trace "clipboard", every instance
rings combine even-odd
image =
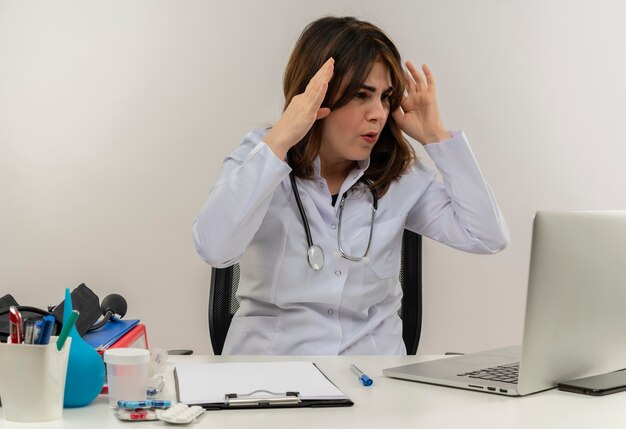
[[[199,405],[208,410],[309,407],[330,407],[353,406],[352,400],[346,395],[312,362],[233,362],[229,363],[188,363],[176,365],[174,372],[177,400],[188,405]]]

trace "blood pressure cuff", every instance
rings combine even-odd
[[[5,342],[10,333],[9,316],[9,310],[10,306],[16,306],[20,312],[23,320],[30,318],[38,319],[48,314],[52,314],[56,320],[52,335],[59,333],[62,326],[63,316],[64,300],[51,311],[52,312],[37,307],[21,306],[17,302],[12,295],[8,294],[0,298],[0,341]],[[98,296],[92,291],[85,284],[81,284],[71,292],[73,309],[78,310],[80,314],[77,320],[76,325],[77,330],[82,337],[87,331],[98,319],[102,313],[100,307]]]
[[[98,319],[102,314],[99,299],[97,295],[83,283],[82,283],[71,292],[72,307],[80,313],[76,323],[76,328],[81,337],[85,334],[88,330]],[[63,320],[64,300],[60,304],[55,307],[52,313],[58,322],[62,324]]]

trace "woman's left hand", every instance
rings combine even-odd
[[[424,77],[420,72],[411,62],[407,60],[406,65],[409,73],[406,73],[407,83],[407,94],[403,96],[401,107],[391,114],[399,126],[407,135],[423,144],[439,142],[450,138],[450,134],[442,124],[436,98],[435,82],[432,73],[426,64],[422,66]]]

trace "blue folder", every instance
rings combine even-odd
[[[109,321],[99,329],[93,331],[89,331],[82,337],[88,344],[97,349],[105,349],[114,343],[132,328],[139,323],[139,319],[131,319],[127,320],[121,319],[123,320],[111,320]]]

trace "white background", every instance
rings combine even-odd
[[[308,22],[324,15],[355,15],[383,27],[407,59],[430,65],[438,81],[440,105],[447,128],[465,130],[509,224],[512,240],[507,250],[495,256],[468,255],[426,240],[424,247],[424,327],[419,352],[469,351],[521,342],[532,218],[537,209],[626,209],[626,152],[623,134],[626,92],[626,4],[621,1],[513,0],[375,1],[162,1],[0,1],[0,296],[10,292],[22,304],[44,306],[62,301],[64,289],[84,282],[101,297],[117,291],[129,300],[129,318],[140,318],[147,326],[150,345],[165,348],[192,348],[198,353],[210,353],[206,318],[210,269],[194,253],[190,225],[218,175],[222,160],[250,129],[274,123],[283,107],[281,75],[295,40]]]

